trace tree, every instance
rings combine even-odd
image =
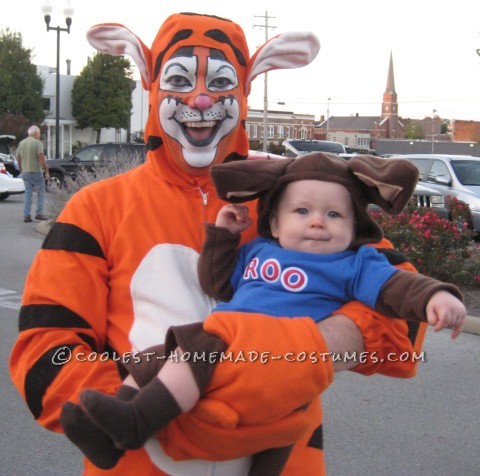
[[[32,50],[23,47],[21,33],[11,33],[8,29],[0,33],[0,133],[5,134],[13,134],[20,140],[26,133],[26,128],[33,123],[40,125],[45,117],[42,105],[44,83],[42,79],[37,73],[35,65],[31,61]]]
[[[423,139],[424,137],[424,133],[422,128],[419,123],[411,122],[406,125],[405,129],[404,134],[405,139],[416,139],[414,140]]]
[[[131,93],[131,71],[130,62],[123,57],[100,53],[96,53],[89,61],[74,82],[72,90],[72,113],[75,118],[80,129],[91,127],[97,132],[97,144],[100,140],[100,133],[102,128],[128,129],[129,125],[132,106]]]
[[[448,133],[450,129],[450,120],[446,119],[444,119],[441,124],[441,126],[440,133],[443,134],[448,134]]]

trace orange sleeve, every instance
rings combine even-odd
[[[72,214],[67,208],[54,226],[36,257],[27,277],[19,320],[20,332],[10,357],[10,369],[11,377],[38,423],[51,430],[61,432],[59,417],[62,404],[68,400],[76,401],[81,390],[90,387],[98,388],[113,394],[121,381],[116,363],[109,359],[87,359],[93,352],[104,353],[106,346],[107,316],[108,272],[106,260],[102,255],[101,239],[90,232],[92,219],[91,214],[81,213]]]
[[[396,318],[386,317],[358,302],[351,302],[341,307],[335,314],[342,314],[352,319],[361,330],[364,340],[365,351],[358,366],[352,370],[365,375],[379,374],[401,378],[412,378],[416,373],[418,362],[421,358],[422,347],[427,327],[427,323],[417,323]],[[406,271],[417,272],[411,263],[406,261],[395,266]],[[393,249],[392,244],[384,238],[380,243],[376,244],[375,248]]]
[[[222,371],[215,371],[211,382],[206,391],[206,397],[201,399],[193,411],[177,418],[166,430],[164,448],[174,458],[231,459],[270,448],[292,444],[321,424],[320,417],[314,402],[333,380],[333,365],[328,357],[322,358],[329,351],[312,318],[274,318],[268,315],[233,312],[217,312],[208,317],[204,325],[205,330],[216,334],[230,345],[224,354],[227,358],[218,364]]]

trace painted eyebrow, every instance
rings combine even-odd
[[[182,64],[178,62],[175,62],[168,66],[165,70],[165,74],[168,73],[169,70],[174,67],[178,67],[184,71],[188,71],[186,67]]]
[[[229,65],[221,65],[217,70],[218,73],[224,69],[228,69],[229,70],[236,75],[236,71],[232,66],[228,64]]]

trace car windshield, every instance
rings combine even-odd
[[[451,161],[451,165],[458,179],[463,185],[468,186],[480,186],[480,160],[476,161],[470,160],[460,160],[456,161]]]
[[[304,152],[319,151],[335,153],[344,153],[345,151],[342,145],[334,142],[330,142],[326,141],[325,142],[317,141],[319,142],[311,141],[313,142],[295,141],[290,141],[292,146],[299,151]]]

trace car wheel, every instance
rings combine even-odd
[[[62,186],[63,182],[63,176],[60,174],[55,172],[51,172],[49,180],[46,181],[46,185],[47,191],[51,192],[54,191]]]
[[[1,193],[0,196],[0,201],[2,201],[9,197],[10,194],[8,193]]]

